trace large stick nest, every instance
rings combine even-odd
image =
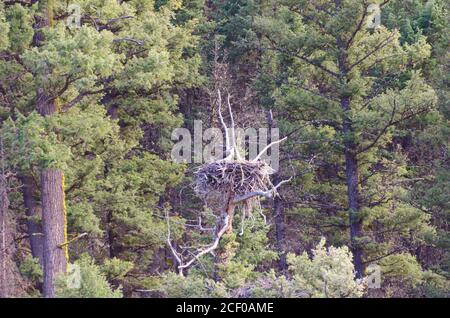
[[[262,161],[253,162],[240,160],[241,161],[219,161],[202,165],[194,174],[194,190],[200,197],[207,198],[212,195],[230,193],[235,196],[239,196],[258,191],[267,191],[273,187],[269,177],[274,171],[269,165]]]

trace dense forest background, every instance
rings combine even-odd
[[[448,1],[398,0],[128,0],[1,0],[0,11],[0,297],[449,297],[449,220],[450,202],[448,141],[450,108],[448,102]],[[222,237],[216,250],[195,259],[190,267],[180,270],[180,260],[195,257],[194,251],[211,244],[217,215],[192,189],[192,177],[199,164],[182,164],[171,161],[172,131],[179,126],[194,131],[194,120],[202,120],[205,126],[221,128],[217,106],[218,92],[230,95],[236,127],[279,128],[281,137],[289,137],[280,146],[280,169],[271,176],[273,184],[292,178],[278,189],[278,196],[262,200],[247,219],[237,210],[232,230]],[[378,25],[376,4],[381,10]]]

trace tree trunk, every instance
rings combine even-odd
[[[337,40],[337,45],[340,50],[338,58],[339,75],[339,79],[344,90],[340,98],[340,105],[343,112],[342,127],[342,131],[344,135],[344,150],[346,178],[347,196],[349,213],[350,233],[351,249],[353,253],[353,261],[357,278],[362,278],[364,274],[364,266],[362,260],[362,249],[357,239],[360,237],[362,229],[362,220],[360,216],[359,195],[359,190],[358,186],[359,182],[358,165],[358,161],[356,151],[357,148],[354,139],[354,133],[352,125],[352,120],[350,116],[352,95],[347,86],[349,81],[348,78],[348,69],[347,67],[348,53],[345,41],[338,37]],[[335,6],[340,7],[340,1],[337,1]]]
[[[285,218],[284,207],[283,202],[280,196],[276,196],[273,200],[272,210],[272,214],[275,222],[275,230],[276,246],[279,257],[278,266],[281,272],[287,270],[287,263],[286,258],[287,252],[285,246],[286,237],[285,232],[286,226],[285,222]],[[271,130],[278,127],[277,123],[274,121],[273,116],[271,111],[267,114],[267,118],[268,128]],[[281,168],[280,166],[274,177],[274,184],[278,184],[281,180]]]
[[[357,240],[361,235],[362,227],[362,221],[360,215],[360,209],[358,201],[359,196],[358,181],[358,167],[357,160],[354,155],[346,151],[345,155],[346,159],[346,173],[347,191],[349,211],[350,231],[351,244],[354,260],[354,264],[357,275],[358,278],[362,278],[364,273],[364,268],[362,260],[362,252],[360,244]]]
[[[41,186],[42,216],[42,226],[44,234],[43,245],[44,275],[44,282],[43,291],[45,297],[54,297],[55,293],[54,282],[57,275],[65,273],[68,259],[67,252],[67,245],[60,246],[67,243],[66,230],[66,220],[64,202],[63,175],[61,169],[43,168],[40,176]],[[33,45],[37,47],[42,45],[43,41],[45,40],[43,28],[52,26],[53,6],[53,2],[39,2],[39,12],[35,17],[36,22],[34,26],[35,30],[33,41]],[[39,114],[45,117],[54,114],[57,110],[55,99],[52,95],[45,87],[45,83],[50,73],[50,70],[43,70],[44,84],[37,89],[36,100],[36,108]]]
[[[37,220],[37,219],[42,217],[41,213],[41,209],[36,199],[37,189],[34,181],[32,177],[28,175],[24,175],[19,177],[22,183],[22,192],[27,219],[27,231],[29,238],[32,255],[33,257],[38,259],[42,267],[44,266],[43,259],[43,239],[42,222]]]
[[[276,196],[273,201],[273,215],[275,223],[275,228],[276,246],[279,256],[278,266],[281,271],[285,271],[287,268],[286,253],[285,244],[285,221],[284,208],[282,200],[279,196]]]
[[[229,219],[228,221],[228,225],[225,231],[224,235],[232,234],[233,228],[233,221],[235,209],[236,205],[232,202],[234,198],[234,194],[228,193],[223,197],[227,198],[224,201],[224,205],[221,210],[220,220],[216,226],[216,237],[218,233],[225,225],[223,221],[226,215]],[[226,264],[230,260],[230,256],[229,249],[225,246],[220,246],[216,251],[214,262],[214,271],[213,276],[215,281],[220,281],[221,279],[219,272],[219,266]]]
[[[54,281],[57,275],[66,271],[67,262],[65,253],[65,249],[60,246],[66,242],[65,232],[64,197],[62,181],[62,172],[57,169],[44,169],[41,173],[42,213],[44,236],[44,286],[43,288],[45,297],[55,297]]]
[[[10,286],[13,280],[9,272],[9,268],[11,264],[9,264],[10,256],[10,247],[9,249],[11,243],[8,231],[8,213],[9,203],[7,190],[7,186],[5,178],[3,171],[0,171],[1,175],[0,176],[0,298],[5,298],[10,296]]]
[[[63,173],[60,169],[44,168],[40,174],[41,184],[42,218],[42,224],[44,235],[43,245],[44,275],[44,282],[43,291],[45,297],[54,297],[55,293],[54,284],[56,276],[66,272],[68,259],[67,252],[67,244],[62,249],[59,245],[67,243],[66,230],[66,220],[64,202]],[[48,116],[52,114],[56,111],[56,103],[44,91],[39,89],[37,96],[37,108],[39,113],[43,116]]]
[[[231,201],[234,199],[234,195],[231,195],[227,203],[225,210],[226,215],[228,215],[229,219],[228,227],[227,228],[225,234],[231,234],[233,229],[233,223],[235,208],[236,207],[234,203]]]
[[[0,136],[0,298],[14,297],[20,289],[20,283],[17,277],[17,268],[14,260],[15,250],[15,221],[9,207],[10,203],[8,194],[10,189],[8,184],[3,141]]]
[[[67,245],[61,246],[67,242],[66,233],[66,221],[64,201],[63,175],[61,169],[43,168],[40,175],[41,183],[42,219],[42,226],[44,234],[43,247],[44,273],[44,282],[43,287],[44,297],[53,298],[55,294],[54,282],[57,275],[62,274],[66,272],[68,259],[67,252]],[[39,88],[37,92],[37,111],[44,117],[49,116],[56,112],[56,104],[54,99],[43,89]]]
[[[356,152],[356,147],[354,143],[352,133],[353,133],[351,120],[349,119],[347,115],[350,108],[350,97],[346,96],[341,99],[341,105],[345,115],[343,123],[344,140],[345,152],[344,150],[345,158],[346,180],[349,213],[350,233],[351,247],[353,254],[353,260],[357,278],[362,278],[364,274],[364,268],[362,260],[362,249],[357,239],[361,236],[362,226],[362,221],[360,216],[359,195],[359,190],[358,186],[359,182],[358,163]]]

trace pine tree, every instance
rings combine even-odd
[[[196,38],[191,34],[196,22],[192,19],[186,19],[177,25],[171,21],[176,11],[182,9],[180,1],[168,1],[157,8],[151,0],[129,3],[86,1],[78,3],[81,14],[80,25],[67,25],[68,8],[66,3],[55,1],[38,1],[35,6],[22,3],[8,2],[1,15],[1,28],[9,31],[5,40],[2,33],[2,50],[0,63],[2,96],[2,133],[5,137],[9,163],[19,172],[23,183],[23,199],[29,219],[29,238],[35,238],[40,230],[32,226],[39,217],[38,213],[42,204],[42,225],[44,237],[44,295],[54,297],[54,278],[65,271],[70,250],[82,245],[87,233],[88,240],[95,241],[99,238],[109,240],[111,253],[138,263],[135,269],[138,273],[152,261],[152,253],[164,245],[164,223],[159,218],[158,200],[168,187],[178,182],[182,167],[166,161],[169,145],[167,141],[172,127],[179,125],[180,119],[176,114],[177,98],[176,91],[197,82],[198,55],[188,51],[195,46]],[[126,252],[141,245],[145,246],[141,260]],[[34,257],[39,258],[39,249],[31,242]],[[104,257],[99,249],[95,256]]]
[[[276,0],[145,0],[135,1],[75,0],[4,0],[0,4],[0,296],[40,297],[371,297],[445,297],[449,296],[448,171],[448,6],[445,0]],[[211,245],[211,234],[221,230],[212,206],[208,206],[192,191],[192,172],[198,166],[170,162],[171,132],[176,127],[193,128],[193,119],[203,119],[213,127],[221,127],[214,104],[217,87],[231,93],[237,127],[279,127],[281,137],[289,137],[280,147],[280,169],[271,178],[272,184],[293,177],[273,199],[265,200],[243,219],[239,209],[235,211],[233,229],[223,236],[214,254],[205,253],[180,274],[173,246],[185,260],[193,257],[189,252]],[[371,290],[359,278],[368,274],[367,264],[380,265],[382,289]],[[81,284],[73,287],[73,268],[80,269]]]
[[[263,16],[257,22],[259,30],[267,40],[268,56],[275,64],[290,61],[285,80],[275,92],[277,109],[290,122],[285,124],[286,133],[293,134],[300,130],[302,138],[315,139],[315,151],[320,150],[324,156],[319,159],[329,166],[333,161],[338,163],[335,176],[328,176],[322,181],[335,188],[335,192],[346,196],[346,200],[327,202],[331,206],[335,205],[339,211],[347,211],[351,248],[354,255],[354,264],[360,278],[364,275],[364,265],[374,259],[367,254],[368,247],[380,239],[364,233],[364,228],[370,229],[372,233],[378,232],[368,222],[368,217],[378,209],[399,213],[400,206],[392,203],[402,198],[395,192],[401,190],[396,185],[401,175],[400,152],[395,155],[387,154],[386,150],[393,145],[394,128],[416,117],[432,112],[436,102],[435,92],[422,78],[419,69],[422,61],[430,56],[430,47],[423,38],[412,45],[400,45],[398,31],[388,29],[382,25],[368,29],[368,4],[363,1],[322,1],[313,3],[308,1],[281,1],[273,4],[273,11],[270,16]],[[375,185],[383,180],[387,181],[382,190]],[[404,207],[406,213],[417,213],[412,207]]]

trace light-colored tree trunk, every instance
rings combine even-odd
[[[50,298],[55,297],[55,278],[60,274],[64,274],[67,269],[68,256],[67,247],[67,237],[63,179],[63,174],[60,169],[48,168],[43,168],[40,174],[41,199],[42,203],[42,225],[44,236],[43,244],[44,278],[43,291],[44,297]],[[39,114],[45,117],[50,116],[58,111],[55,99],[47,90],[45,84],[37,89],[36,102],[36,108]],[[40,15],[37,16],[38,24],[33,41],[35,46],[40,46],[44,39],[44,34],[40,29],[51,26],[52,8],[52,1],[40,3]],[[46,76],[49,76],[49,70],[44,76],[44,83]]]
[[[66,243],[65,230],[64,195],[62,180],[63,176],[61,170],[57,169],[44,169],[41,173],[42,213],[43,228],[44,234],[44,282],[43,291],[45,297],[55,297],[55,292],[54,283],[57,275],[66,272],[67,261],[66,258],[66,250],[67,246],[62,244]]]

